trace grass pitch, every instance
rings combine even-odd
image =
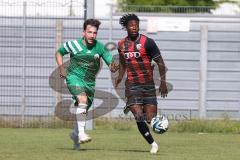
[[[239,148],[240,148],[240,134],[210,133],[180,133],[168,132],[162,135],[152,134],[160,145],[160,149],[157,155],[152,155],[149,153],[150,147],[138,132],[136,128],[125,130],[112,129],[107,127],[103,128],[100,127],[95,130],[88,132],[94,140],[90,143],[81,145],[81,151],[76,151],[72,149],[72,143],[68,135],[71,129],[22,128],[0,128],[0,160],[149,160],[218,160],[238,160],[240,156]]]

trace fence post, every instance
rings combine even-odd
[[[85,20],[90,18],[94,18],[95,17],[94,12],[94,0],[85,0],[84,4],[85,2],[84,7],[85,5],[84,9],[85,8],[84,12],[85,11],[84,13],[85,17],[84,18]]]
[[[207,86],[207,74],[208,52],[208,26],[206,25],[201,25],[200,29],[201,31],[201,37],[200,44],[201,42],[200,55],[200,75],[199,79],[200,85],[199,103],[199,115],[200,119],[205,119],[206,117],[206,104]]]
[[[86,10],[84,20],[91,18],[94,18],[95,14],[94,16],[94,0],[85,0],[85,8]],[[93,118],[92,119],[88,119],[86,122],[86,130],[93,130],[94,122],[93,120],[94,116],[94,112],[88,112],[91,114],[87,115]],[[94,103],[93,101],[92,108],[93,110],[94,108]]]
[[[25,0],[23,3],[23,13],[22,30],[22,52],[23,50],[22,59],[22,95],[21,100],[22,98],[21,109],[21,127],[24,127],[25,112],[26,106],[26,97],[25,93],[26,85],[25,87],[26,70],[26,17],[27,3]]]
[[[112,43],[112,39],[113,25],[113,4],[106,4],[109,5],[110,9],[110,13],[109,22],[110,23],[109,26],[109,37],[108,41],[111,43]],[[109,95],[107,99],[108,101],[108,106],[105,107],[107,107],[106,109],[110,111],[111,110],[112,105],[111,101],[112,97],[110,96]],[[112,83],[108,83],[108,92],[111,93],[112,93]],[[108,114],[107,112],[107,117],[110,118],[112,117],[111,112],[109,112]],[[112,81],[111,72],[110,75],[108,78],[109,82],[111,82]]]
[[[110,10],[110,17],[109,24],[110,22],[109,29],[109,42],[112,42],[112,38],[113,24],[113,6],[114,8],[113,4],[109,4]]]
[[[238,103],[239,108],[238,112],[239,118],[238,116],[237,120],[240,120],[240,100],[239,98]]]
[[[57,50],[60,46],[62,42],[62,39],[63,35],[62,37],[63,31],[63,24],[62,20],[57,20],[56,23],[56,45],[55,43],[56,47],[55,45],[56,50],[57,52]],[[56,95],[56,105],[60,102],[62,101],[62,89],[60,77],[57,74],[56,76],[56,86],[57,90]]]

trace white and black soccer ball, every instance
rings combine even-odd
[[[151,122],[151,126],[154,132],[158,134],[162,134],[168,130],[169,123],[167,117],[166,117],[163,115],[159,115],[155,116],[154,118],[152,118]]]

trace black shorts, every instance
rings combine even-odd
[[[154,84],[140,84],[136,85],[130,84],[132,85],[126,85],[125,94],[127,101],[126,105],[127,107],[135,104],[145,105],[148,104],[157,105],[156,91],[155,86]]]

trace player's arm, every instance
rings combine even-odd
[[[59,68],[59,73],[61,78],[65,78],[66,77],[66,73],[63,63],[63,56],[57,51],[55,54],[56,61]]]
[[[146,45],[146,49],[149,54],[150,52],[151,58],[152,56],[153,61],[155,61],[157,65],[159,70],[160,80],[160,86],[159,91],[161,95],[163,98],[167,97],[168,92],[167,88],[166,77],[166,67],[163,59],[161,55],[160,51],[155,42],[151,39],[149,39],[147,44]]]
[[[55,54],[56,62],[59,68],[59,73],[61,78],[66,78],[66,73],[63,63],[63,56],[66,54],[70,53],[70,49],[67,44],[68,43],[64,43],[56,52]]]
[[[166,68],[163,60],[161,55],[159,56],[154,59],[153,60],[157,63],[159,71],[160,78],[161,78],[160,82],[160,86],[159,91],[160,92],[162,97],[164,98],[167,97],[168,92],[166,80]]]
[[[108,53],[108,51],[104,46],[102,49],[102,57],[104,61],[108,66],[110,71],[112,72],[116,72],[119,68],[119,65],[115,62],[114,61],[113,57],[109,51]]]
[[[115,87],[117,88],[120,82],[121,82],[124,75],[126,71],[126,68],[124,58],[122,55],[121,53],[120,55],[120,50],[118,50],[119,54],[119,72],[118,76],[115,81]]]
[[[119,65],[115,62],[113,60],[113,62],[109,64],[109,68],[111,72],[115,73],[119,68]]]

